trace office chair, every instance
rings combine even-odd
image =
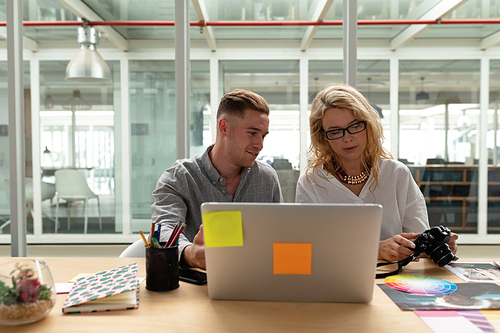
[[[282,195],[284,202],[294,203],[296,198],[296,190],[298,179],[300,175],[299,171],[289,169],[291,170],[276,170],[282,192]]]
[[[119,257],[122,258],[145,258],[145,246],[144,242],[141,238],[130,245],[121,253]]]
[[[68,230],[70,229],[71,213],[71,203],[75,201],[84,201],[84,233],[87,234],[88,220],[88,200],[93,198],[97,199],[99,219],[99,226],[102,231],[102,221],[101,217],[99,196],[94,193],[89,187],[83,173],[74,169],[65,169],[55,171],[55,186],[57,194],[56,217],[56,223],[55,232],[56,234],[59,227],[59,208],[60,200],[62,199],[66,201],[68,206],[67,211],[68,224],[67,226]]]
[[[25,178],[25,198],[27,213],[28,214],[34,215],[33,210],[33,178]],[[49,183],[41,181],[41,199],[42,201],[53,198],[55,194],[55,188],[54,184]],[[10,180],[5,178],[5,192],[9,202],[10,200]],[[3,228],[10,224],[11,222],[10,218],[0,226],[0,230],[3,234]],[[50,217],[42,212],[42,216],[44,216],[52,220],[54,220]]]

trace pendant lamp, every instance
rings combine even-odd
[[[78,42],[80,45],[80,49],[66,67],[66,80],[74,82],[99,83],[111,82],[112,78],[110,69],[96,49],[99,40],[98,31],[94,28],[88,25],[88,21],[84,21],[84,25],[78,28]]]
[[[416,96],[416,102],[420,104],[422,104],[429,100],[429,94],[423,90],[423,82],[425,78],[423,77],[421,77],[421,92],[417,93]]]
[[[311,105],[314,100],[319,91],[318,90],[318,83],[319,77],[316,77],[314,78],[315,82],[315,92],[313,92],[310,96],[309,103],[310,101]]]

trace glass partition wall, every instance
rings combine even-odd
[[[115,94],[120,94],[120,86],[112,83],[96,84],[74,83],[65,80],[66,61],[41,61],[39,66],[40,70],[40,107],[39,118],[40,130],[39,151],[42,180],[42,233],[84,233],[84,219],[88,217],[88,233],[114,233],[117,229],[115,223],[115,115],[120,113],[119,105],[115,105]],[[56,175],[58,170],[75,170],[82,173],[89,188],[100,200],[88,199],[86,206],[82,201],[71,201],[60,199],[58,205],[56,196],[43,193],[43,188],[53,186],[56,182]],[[107,61],[113,73],[114,82],[120,82],[119,62]],[[74,196],[85,192],[86,187],[77,186],[75,180],[70,178],[69,180],[74,187]],[[59,224],[56,231],[56,220]]]
[[[26,122],[26,177],[41,180],[42,187],[33,194],[33,206],[27,206],[28,243],[127,243],[138,239],[138,230],[149,230],[154,188],[159,176],[176,161],[178,112],[176,108],[174,27],[102,27],[99,51],[112,71],[113,81],[105,84],[77,84],[64,81],[65,66],[77,50],[76,27],[32,27],[25,27],[24,77]],[[405,35],[406,25],[358,26],[357,87],[379,113],[384,129],[384,146],[411,170],[426,199],[431,225],[444,224],[463,235],[461,241],[473,243],[499,243],[500,221],[500,177],[498,151],[498,83],[500,79],[500,53],[497,45],[485,51],[473,43],[440,42],[453,30],[482,41],[497,30],[493,25],[438,25],[408,39],[408,44],[393,45],[399,35]],[[338,26],[321,26],[315,31],[302,26],[284,26],[240,27],[236,26],[190,27],[191,82],[188,139],[191,156],[202,153],[215,139],[214,129],[217,105],[224,94],[236,88],[245,88],[261,94],[269,103],[271,110],[270,131],[259,158],[274,167],[278,173],[286,202],[294,202],[297,178],[308,162],[304,159],[309,144],[307,120],[312,99],[326,84],[343,82],[342,29]],[[322,18],[315,17],[320,1],[205,2],[206,11],[197,12],[190,1],[190,21],[249,21],[342,20],[342,2],[334,2]],[[6,50],[0,50],[0,111],[0,188],[0,243],[9,243],[9,212],[7,184],[9,173]],[[426,10],[429,1],[385,1],[375,2],[358,0],[358,20],[418,19]],[[85,236],[83,203],[61,200],[58,208],[54,189],[56,171],[62,169],[79,170],[91,191],[100,197],[100,206],[95,199],[88,202],[88,228]],[[85,1],[105,20],[141,20],[150,3],[118,2],[102,6],[99,1]],[[77,20],[70,7],[47,1],[25,1],[25,19],[30,21]],[[495,17],[493,1],[465,5],[444,15],[442,19],[467,18],[480,9],[482,18]],[[156,2],[157,8],[150,20],[174,20],[174,2]]]
[[[272,165],[277,171],[285,202],[295,202],[295,189],[299,174],[300,147],[299,114],[299,61],[257,61],[229,60],[219,62],[224,94],[238,88],[246,89],[258,93],[268,102],[270,109],[270,131],[265,139],[263,148],[258,159]]]
[[[2,180],[9,178],[9,153],[8,122],[8,114],[7,103],[1,103],[0,106],[0,232],[4,233],[11,229],[9,228],[10,220],[10,201],[9,188],[7,183]],[[0,61],[0,99],[3,101],[7,101],[8,97],[7,82],[7,63],[4,61]]]
[[[426,200],[431,226],[443,224],[460,233],[478,233],[478,198],[479,118],[480,60],[406,60],[400,61],[399,78],[400,128],[399,157],[408,164]]]
[[[489,89],[489,104],[487,114],[487,123],[488,129],[486,142],[488,158],[488,205],[488,223],[487,227],[488,233],[500,234],[500,161],[499,157],[500,143],[500,131],[499,119],[500,97],[500,60],[490,60],[490,66]]]
[[[132,232],[137,233],[141,230],[149,230],[151,223],[151,206],[153,202],[152,193],[162,173],[176,161],[176,139],[175,60],[135,60],[130,62],[130,88],[129,92],[130,110],[130,139],[131,173],[130,177],[131,195]],[[210,106],[209,61],[191,61],[190,132],[190,146],[191,156],[201,154],[212,142],[210,127],[212,114]]]
[[[106,241],[117,242],[132,238],[140,230],[147,230],[151,217],[152,192],[161,173],[175,162],[176,119],[175,106],[175,60],[129,60],[128,100],[130,151],[130,218],[119,217],[117,212],[123,203],[116,191],[127,178],[121,178],[121,172],[117,172],[117,154],[123,145],[116,133],[117,120],[123,109],[120,100],[120,69],[124,62],[108,60],[115,82],[102,85],[73,85],[64,80],[65,61],[39,61],[40,93],[39,115],[40,137],[34,145],[39,148],[41,182],[54,185],[56,169],[76,168],[82,172],[91,190],[100,197],[100,212],[95,201],[89,200],[88,234],[107,234]],[[399,159],[409,166],[426,199],[431,225],[444,224],[461,233],[476,234],[478,229],[478,167],[480,152],[478,140],[480,113],[479,94],[480,60],[399,60],[399,121],[394,123],[391,116],[389,60],[358,60],[358,88],[379,112],[384,128],[385,146],[390,151],[392,131],[399,131]],[[210,64],[208,60],[192,60],[191,82],[190,141],[191,155],[202,153],[213,141],[211,122],[215,121],[216,110],[212,110],[211,89],[218,89],[218,97],[238,87],[252,90],[265,97],[271,108],[271,130],[259,159],[271,164],[278,172],[282,184],[285,201],[293,203],[297,179],[304,167],[300,165],[300,137],[299,60],[221,60],[217,62],[220,86],[210,87]],[[55,196],[48,199],[42,196],[42,233],[55,236],[55,218],[59,220],[58,234],[84,234],[84,205],[61,201],[57,212]],[[496,146],[498,104],[495,99],[496,87],[492,83],[488,116],[488,233],[498,232],[496,190],[496,168],[498,157]],[[342,82],[342,60],[312,60],[308,61],[308,109],[316,93],[329,83]],[[8,178],[8,151],[4,150],[3,168],[4,178]],[[491,60],[491,82],[495,82],[497,61]],[[5,212],[0,217],[9,218],[6,196],[3,201]],[[97,221],[101,212],[102,230]],[[1,231],[9,233],[8,225]],[[68,226],[68,211],[72,222]],[[28,223],[34,220],[28,213]]]
[[[9,179],[10,175],[9,134],[8,94],[7,73],[7,61],[0,61],[0,101],[4,101],[0,105],[0,234],[10,232],[10,184]],[[26,205],[26,216],[27,234],[33,234],[34,230],[34,222],[32,214],[33,210],[33,201],[32,188],[34,174],[33,173],[33,145],[37,143],[37,138],[34,138],[29,129],[32,123],[31,106],[30,63],[24,60],[23,64],[24,100],[25,104],[24,108],[25,122],[25,152],[26,158],[25,162],[26,182]]]
[[[136,60],[138,61],[130,61],[130,87],[129,92],[130,114],[130,158],[131,172],[130,176],[131,198],[132,230],[149,230],[151,214],[152,192],[161,173],[175,162],[176,124],[175,101],[175,74],[174,61]]]

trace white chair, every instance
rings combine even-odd
[[[119,257],[122,258],[145,258],[145,245],[143,239],[141,238],[130,245],[121,253]]]
[[[25,178],[25,198],[27,213],[28,214],[34,215],[33,210],[33,178]],[[53,198],[55,194],[55,185],[50,183],[45,182],[41,181],[41,199],[42,201]],[[10,201],[10,183],[9,179],[5,179],[5,191],[7,199]],[[9,219],[3,223],[0,227],[0,231],[3,232],[3,228],[10,224],[11,220]],[[42,216],[48,217],[49,219],[54,220],[51,218],[42,212]]]
[[[71,203],[75,201],[84,201],[84,233],[87,234],[88,220],[88,199],[97,199],[98,212],[99,216],[99,226],[102,231],[102,222],[100,208],[99,196],[94,193],[89,187],[86,179],[83,173],[74,169],[64,169],[55,171],[55,186],[57,194],[56,217],[56,223],[55,232],[56,234],[59,227],[59,206],[61,198],[67,202],[67,215],[68,221],[67,228],[70,229],[71,213]]]
[[[296,170],[276,170],[278,177],[281,189],[284,202],[289,203],[293,203],[295,202],[297,182],[300,175],[300,172]]]

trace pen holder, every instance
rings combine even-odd
[[[146,289],[153,291],[166,291],[175,289],[179,287],[179,273],[178,250],[178,246],[163,248],[146,248]]]

